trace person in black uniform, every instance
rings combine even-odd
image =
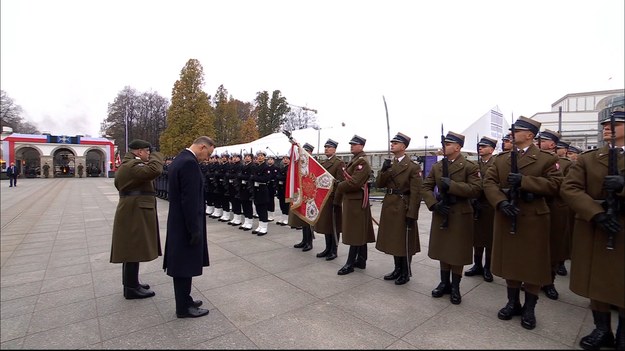
[[[219,221],[224,222],[229,222],[231,219],[233,214],[230,206],[230,202],[231,194],[229,185],[228,180],[228,175],[232,166],[232,159],[231,155],[226,152],[222,153],[221,176],[221,186],[223,190],[222,206],[223,212],[222,216],[219,219]]]
[[[285,198],[286,184],[286,179],[290,162],[290,156],[285,154],[282,158],[282,166],[276,174],[276,190],[277,196],[279,203],[281,214],[279,218],[276,222],[277,226],[278,225],[284,226],[288,224],[289,203],[287,203]]]
[[[269,194],[267,184],[271,178],[271,170],[265,161],[266,153],[260,149],[256,154],[257,158],[257,165],[253,169],[250,181],[253,182],[254,202],[259,219],[258,227],[251,232],[260,236],[267,234],[268,220],[268,214],[267,210],[269,201],[274,199]]]
[[[218,219],[222,217],[224,213],[223,202],[224,195],[223,180],[223,163],[224,163],[222,155],[218,155],[217,160],[214,167],[213,178],[212,180],[214,185],[213,197],[214,199],[215,209],[212,215],[210,215],[210,218]]]
[[[216,189],[216,185],[215,181],[216,171],[218,167],[218,156],[215,154],[210,157],[205,178],[206,185],[205,189],[206,193],[206,201],[207,203],[206,214],[210,216],[214,214],[216,207],[216,200],[215,195]]]
[[[233,214],[232,219],[228,223],[229,225],[238,226],[242,224],[242,209],[240,197],[240,182],[239,175],[243,166],[242,167],[241,160],[241,155],[237,153],[233,153],[231,156],[232,162],[229,169],[227,176],[229,190],[230,196],[230,202]]]
[[[276,186],[276,176],[280,168],[275,164],[276,155],[268,155],[266,162],[270,169],[271,177],[268,183],[268,189],[270,200],[268,203],[268,221],[274,221],[275,204]]]
[[[252,229],[253,221],[253,184],[250,180],[253,168],[253,154],[247,151],[244,155],[244,160],[238,177],[241,183],[239,194],[244,218],[244,223],[238,228],[245,231]]]

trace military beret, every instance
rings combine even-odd
[[[561,137],[561,133],[547,129],[538,134],[537,138],[554,141],[557,144]]]
[[[479,146],[489,146],[495,148],[497,144],[497,141],[498,140],[487,137],[482,137],[480,141],[478,143]]]
[[[521,116],[515,121],[514,126],[515,130],[527,130],[531,131],[534,135],[538,134],[539,130],[540,130],[541,122],[539,122],[523,116]],[[512,128],[509,129],[512,130]]]
[[[409,144],[411,139],[411,138],[404,134],[400,132],[399,132],[389,141],[392,142],[398,142],[403,143],[407,148]]]
[[[357,145],[362,145],[364,146],[366,142],[366,139],[361,137],[355,134],[349,142],[350,145],[359,144]]]
[[[460,134],[449,131],[444,140],[446,142],[458,143],[461,147],[463,147],[465,138],[465,136]]]
[[[151,147],[151,144],[148,142],[144,140],[138,139],[134,139],[128,144],[128,148],[131,149],[135,150],[149,148]]]
[[[314,146],[310,145],[312,144],[306,143],[303,146],[303,147],[307,152],[312,153],[314,149]]]
[[[339,143],[331,139],[328,139],[324,145],[324,147],[328,147],[337,148],[338,144]]]

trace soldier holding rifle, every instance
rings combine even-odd
[[[589,298],[595,327],[591,333],[580,340],[580,346],[585,349],[598,349],[602,347],[615,347],[619,350],[625,349],[625,237],[623,230],[625,223],[625,157],[622,152],[625,142],[625,113],[623,107],[619,106],[612,111],[601,121],[604,139],[611,142],[600,148],[582,153],[570,169],[561,187],[561,196],[576,213],[572,242],[570,289],[576,294]],[[610,305],[618,307],[618,326],[616,332],[616,341],[612,331]]]
[[[376,179],[376,188],[386,188],[386,194],[383,201],[376,247],[380,251],[393,255],[395,264],[392,272],[384,276],[384,280],[395,280],[395,285],[402,285],[410,281],[410,262],[413,255],[421,250],[416,222],[418,218],[421,199],[422,174],[420,166],[412,161],[406,156],[405,151],[412,139],[403,133],[397,133],[390,142],[393,159],[386,159]]]
[[[552,196],[557,193],[562,177],[557,165],[557,156],[538,149],[533,141],[540,128],[540,122],[521,116],[514,123],[511,129],[513,138],[514,147],[511,151],[498,154],[492,166],[488,169],[484,182],[484,192],[491,205],[496,209],[494,221],[493,242],[492,273],[506,279],[508,302],[498,313],[498,319],[508,320],[515,316],[522,315],[521,324],[525,329],[534,329],[536,325],[534,310],[541,286],[551,283],[549,247],[549,236],[544,234],[550,229],[550,215],[545,196]],[[520,288],[523,283],[525,290],[525,303],[523,308],[520,303]],[[518,196],[507,196],[515,192]],[[519,168],[514,172],[510,171],[515,168]]]
[[[464,135],[459,134],[449,131],[446,136],[442,136],[444,159],[433,165],[423,184],[422,191],[422,197],[427,207],[433,212],[432,219],[428,256],[433,259],[440,261],[440,270],[441,282],[432,292],[433,297],[438,298],[450,293],[450,301],[454,304],[461,304],[461,295],[459,287],[463,271],[463,266],[472,262],[473,231],[473,209],[469,200],[479,196],[481,188],[479,170],[476,164],[465,159],[461,152],[465,139]],[[436,186],[441,196],[435,197],[434,192]]]

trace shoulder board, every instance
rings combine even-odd
[[[555,156],[557,157],[559,156],[555,155],[556,154],[550,151],[540,149],[539,151],[543,153],[547,154],[551,156]]]
[[[596,148],[594,149],[590,149],[582,152],[581,154],[587,154],[585,153],[595,152],[599,150],[600,149]]]

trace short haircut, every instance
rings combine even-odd
[[[196,145],[205,145],[210,147],[211,146],[215,147],[215,143],[214,143],[213,139],[207,136],[201,136],[194,140],[193,144]]]

